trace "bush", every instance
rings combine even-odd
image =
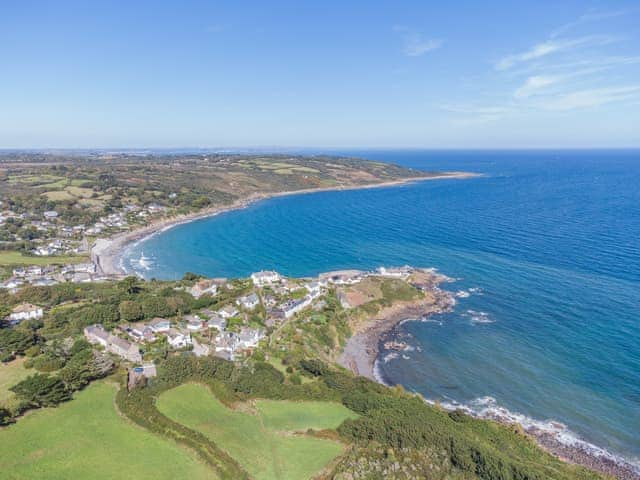
[[[49,353],[45,353],[33,359],[32,366],[37,370],[41,372],[52,372],[58,370],[63,367],[65,363],[64,359],[55,356]]]
[[[33,374],[9,389],[21,400],[34,407],[42,407],[55,406],[62,402],[70,399],[71,395],[60,378],[45,374]]]
[[[0,329],[0,350],[3,352],[13,352],[21,354],[27,349],[36,343],[36,337],[32,331],[15,328],[6,328],[4,329]]]
[[[122,301],[119,306],[119,310],[120,318],[125,321],[136,321],[141,320],[144,316],[143,311],[141,305],[133,301]]]

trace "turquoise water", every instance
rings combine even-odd
[[[559,435],[568,442],[578,438],[633,460],[640,457],[640,182],[640,151],[485,152],[364,151],[348,153],[425,169],[468,170],[487,174],[483,178],[423,182],[399,187],[293,196],[269,200],[242,210],[178,226],[131,247],[123,259],[125,267],[149,278],[178,278],[187,270],[213,276],[243,276],[260,269],[273,269],[296,277],[341,268],[370,268],[382,265],[432,266],[458,280],[445,288],[470,292],[469,298],[459,298],[455,311],[424,322],[407,322],[400,328],[413,350],[395,358],[386,357],[379,362],[379,374],[389,383],[400,383],[431,398],[451,403],[459,402],[476,410],[505,408],[524,423],[552,419],[568,425]]]

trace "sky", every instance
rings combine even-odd
[[[113,148],[246,147],[541,148],[640,147],[640,2],[636,1],[374,1],[143,1],[55,1],[3,0],[0,9],[0,148]]]

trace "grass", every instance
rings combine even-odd
[[[16,251],[0,251],[0,265],[46,265],[57,264],[80,263],[87,261],[87,257],[83,256],[70,255],[66,256],[30,256],[24,255],[20,252]]]
[[[258,400],[256,406],[263,420],[266,429],[281,431],[302,431],[311,428],[316,430],[329,429],[335,429],[347,418],[357,418],[356,414],[339,403],[308,401],[302,402]]]
[[[9,391],[9,388],[15,385],[35,371],[24,368],[24,358],[20,358],[5,364],[0,364],[0,406],[10,407],[14,396],[13,392]]]
[[[52,191],[44,192],[42,195],[47,197],[47,199],[54,202],[59,201],[73,200],[76,198],[68,192],[63,190],[59,191]]]
[[[115,385],[104,382],[97,382],[78,394],[77,398],[54,409],[45,409],[34,412],[21,419],[14,425],[0,429],[0,479],[14,480],[40,478],[56,479],[96,479],[135,478],[141,480],[156,480],[180,478],[199,480],[215,478],[215,474],[197,459],[195,455],[173,443],[131,424],[117,413],[114,406]]]
[[[381,289],[384,299],[390,302],[403,301],[410,301],[420,297],[421,293],[417,289],[403,281],[399,280],[389,280],[385,279],[381,285]]]
[[[67,192],[75,197],[88,198],[92,196],[94,192],[93,189],[89,188],[85,188],[77,186],[69,186],[65,188],[66,193]]]
[[[311,478],[343,451],[343,446],[337,442],[308,436],[290,434],[292,430],[333,428],[353,414],[339,404],[315,402],[298,403],[285,401],[257,401],[256,406],[257,412],[247,412],[230,409],[217,400],[206,387],[198,384],[185,384],[163,393],[158,399],[157,408],[170,418],[204,434],[233,457],[257,480],[299,480]]]
[[[58,176],[46,174],[40,175],[13,175],[8,177],[8,181],[12,183],[17,183],[24,184],[32,186],[38,185],[39,186],[46,185],[47,187],[51,186],[55,183],[60,182],[64,182],[65,185],[67,181],[65,177]]]

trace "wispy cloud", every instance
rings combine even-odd
[[[528,50],[517,54],[512,54],[502,58],[495,64],[495,68],[500,71],[507,70],[519,64],[544,57],[556,53],[583,47],[607,45],[617,40],[615,37],[603,35],[595,35],[571,39],[551,39],[535,45]]]
[[[625,9],[627,10],[605,11],[591,11],[582,15],[573,21],[565,24],[553,31],[550,35],[551,39],[557,37],[565,33],[570,30],[587,23],[595,22],[627,15],[632,13],[636,10]]]
[[[535,75],[527,77],[523,85],[516,89],[514,93],[514,98],[519,99],[523,99],[547,93],[550,87],[564,83],[579,77],[585,77],[593,74],[597,72],[601,72],[609,69],[609,66],[602,65],[588,68],[578,69],[573,69],[561,74],[545,74]]]
[[[415,57],[417,56],[421,56],[428,52],[439,49],[443,44],[443,40],[435,38],[425,38],[422,33],[419,32],[404,26],[395,26],[393,30],[401,34],[403,42],[403,53],[407,56]]]
[[[526,79],[525,83],[514,92],[514,97],[518,99],[530,97],[537,94],[542,90],[563,80],[562,76],[535,75]]]
[[[544,108],[549,110],[564,111],[594,107],[598,107],[606,104],[640,99],[640,85],[632,85],[628,86],[619,86],[590,89],[561,94],[544,101],[541,105]]]
[[[585,109],[594,109],[611,104],[635,105],[640,101],[640,85],[636,80],[640,54],[615,55],[610,46],[622,41],[623,37],[595,33],[569,37],[565,36],[576,27],[627,14],[629,11],[603,12],[592,11],[557,29],[543,40],[522,51],[506,55],[493,64],[493,71],[490,75],[492,90],[484,92],[492,97],[487,103],[473,102],[441,106],[442,110],[451,114],[451,120],[457,124],[470,125],[512,119],[537,112],[548,115]],[[634,78],[625,82],[625,78]]]

